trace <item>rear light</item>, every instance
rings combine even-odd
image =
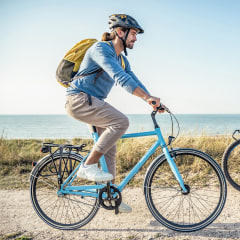
[[[45,146],[45,144],[41,149],[40,151],[43,153],[48,153],[50,151],[50,147],[49,146]]]

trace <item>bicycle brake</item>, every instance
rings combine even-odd
[[[171,146],[172,142],[175,138],[174,136],[169,136],[168,139],[168,145]]]

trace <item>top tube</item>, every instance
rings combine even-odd
[[[156,132],[154,131],[147,131],[149,132],[132,133],[128,134],[124,134],[121,138],[121,139],[126,138],[137,137],[156,135]],[[152,111],[151,116],[152,120],[154,124],[154,127],[155,129],[160,128],[157,122],[156,117],[155,117],[159,109],[160,110],[164,110],[164,107],[163,109],[162,104],[159,105],[161,106],[158,106],[156,110]],[[93,139],[96,139],[95,133],[97,133],[97,131],[96,126],[93,125],[91,126],[93,135]],[[165,110],[169,113],[171,112],[166,108]],[[154,102],[153,103],[154,105]]]

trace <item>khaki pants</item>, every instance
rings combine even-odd
[[[99,99],[95,97],[91,97],[92,99],[92,104],[93,105],[89,106],[87,94],[82,92],[77,94],[67,96],[66,103],[65,107],[68,114],[74,118],[78,120],[97,127],[97,130],[100,136],[93,148],[92,149],[104,154],[109,171],[115,178],[116,174],[116,143],[119,138],[123,135],[129,126],[129,122],[127,117],[122,113],[104,101]]]

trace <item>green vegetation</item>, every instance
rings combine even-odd
[[[27,140],[23,140],[17,139],[9,140],[2,137],[0,140],[0,189],[23,189],[29,187],[29,175],[31,171],[33,161],[37,161],[46,155],[40,152],[42,141],[33,139]],[[119,140],[118,144],[117,163],[117,182],[119,182],[144,154],[148,150],[155,140],[155,137],[143,137],[145,138],[125,139]],[[219,163],[221,163],[221,159],[224,151],[229,144],[234,140],[229,136],[201,136],[197,137],[189,136],[181,136],[173,143],[173,147],[194,148],[205,152],[214,158]],[[92,140],[84,139],[77,139],[77,138],[70,141],[62,139],[50,140],[44,140],[47,142],[75,144],[80,145],[78,144],[86,143],[87,145],[86,149],[91,149],[93,142]],[[143,181],[143,177],[147,168],[151,162],[151,160],[149,160],[129,184],[132,186],[140,186]],[[153,159],[162,152],[159,148],[156,153],[150,158]],[[83,153],[84,156],[87,153]]]
[[[15,232],[17,233],[13,233],[1,236],[0,234],[0,240],[8,240],[12,239],[17,240],[30,240],[34,238],[30,236],[25,236],[21,234],[23,233],[19,232]]]

